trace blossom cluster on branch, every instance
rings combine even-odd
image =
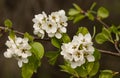
[[[4,56],[7,58],[13,58],[17,59],[18,63],[18,66],[21,68],[22,72],[22,77],[25,78],[31,78],[34,72],[36,72],[38,67],[40,67],[41,63],[41,61],[40,61],[43,57],[43,56],[48,58],[48,60],[49,64],[53,65],[56,63],[57,59],[59,56],[63,56],[64,60],[62,65],[58,66],[62,69],[61,70],[71,75],[70,78],[90,78],[94,77],[98,73],[100,65],[99,61],[101,57],[101,56],[100,52],[109,54],[117,56],[120,56],[120,31],[120,26],[114,26],[116,25],[109,26],[101,20],[106,18],[109,16],[109,12],[104,7],[100,7],[97,11],[97,12],[93,10],[96,4],[97,3],[93,3],[89,10],[85,11],[81,9],[78,5],[74,4],[73,3],[74,8],[71,8],[68,13],[69,16],[67,17],[65,12],[64,10],[60,10],[55,12],[53,12],[49,15],[48,15],[44,12],[41,13],[43,14],[37,14],[32,20],[34,23],[33,27],[34,29],[33,33],[39,37],[35,37],[26,32],[27,33],[24,33],[17,31],[12,28],[12,23],[9,19],[5,20],[4,25],[5,23],[5,27],[0,27],[0,32],[2,29],[2,32],[9,33],[8,40],[6,41],[7,51],[4,52]],[[97,20],[99,22],[103,25],[102,30],[100,33],[96,33],[96,29],[97,28],[93,27],[93,33],[92,38],[87,28],[85,27],[79,27],[77,33],[76,31],[76,35],[73,36],[73,39],[70,38],[69,34],[67,34],[67,28],[68,24],[67,22],[68,20],[72,20],[74,24],[84,19],[86,17],[91,21]],[[116,53],[109,51],[97,49],[93,44],[92,39],[96,39],[94,40],[99,44],[103,44],[107,41],[113,44],[113,45],[117,51]],[[40,42],[36,42],[35,40],[36,38],[42,40],[50,41],[53,46],[57,48],[57,51],[49,51],[44,54],[44,47]],[[112,77],[119,73],[111,70],[102,70],[100,73],[99,78],[114,78]],[[19,37],[17,37],[17,33],[18,34],[19,34],[25,38]],[[49,40],[47,40],[45,36],[46,33]],[[0,33],[0,36],[2,36],[2,33]],[[112,36],[115,35],[115,37]]]
[[[31,50],[30,52],[31,47],[28,42],[28,38],[23,38],[14,36],[16,37],[13,39],[9,36],[8,38],[10,39],[7,41],[6,40],[6,45],[8,48],[6,52],[4,52],[4,56],[7,58],[12,58],[13,57],[18,60],[18,66],[21,67],[22,67],[22,63],[28,63],[28,57],[32,55]]]
[[[65,11],[64,10],[60,10],[56,12],[52,12],[47,18],[47,16],[45,12],[42,12],[42,14],[35,15],[35,18],[33,19],[34,25],[33,26],[34,30],[34,34],[38,35],[39,37],[44,38],[45,34],[45,31],[47,33],[49,37],[54,37],[54,36],[59,39],[62,37],[62,33],[66,33],[67,29],[66,31],[67,22],[68,18],[67,20],[67,16],[65,16]]]
[[[85,63],[86,59],[87,59],[88,62],[94,62],[95,60],[94,56],[92,55],[94,52],[94,47],[91,45],[93,44],[91,40],[91,35],[89,33],[85,35],[84,35],[81,33],[79,33],[78,36],[74,36],[72,41],[68,43],[62,43],[64,44],[60,47],[62,48],[61,55],[63,55],[66,60],[70,62],[72,68],[77,68],[75,67],[80,66]]]

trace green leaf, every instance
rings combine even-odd
[[[56,47],[56,48],[60,48],[61,47],[61,43],[60,42],[57,38],[53,37],[51,40],[52,45]]]
[[[87,71],[89,74],[91,70],[92,71],[94,64],[94,62],[89,62],[85,65],[86,67]]]
[[[73,21],[73,23],[76,23],[80,21],[84,18],[85,18],[85,15],[81,14],[77,14],[79,15],[76,15]]]
[[[11,37],[14,41],[15,37],[15,34],[13,30],[12,29],[9,33],[10,39]]]
[[[12,24],[11,20],[7,19],[4,21],[4,25],[9,28],[12,28]]]
[[[97,43],[100,44],[104,43],[105,41],[109,41],[113,43],[113,41],[111,36],[111,32],[107,29],[103,27],[102,32],[96,35],[96,39],[95,37]]]
[[[35,56],[36,56],[38,60],[42,58],[44,54],[44,48],[41,43],[37,42],[34,42],[30,44],[32,48],[31,49],[31,50]]]
[[[90,8],[90,10],[94,10],[92,9],[96,6],[96,2],[94,2]]]
[[[93,55],[95,57],[95,61],[99,61],[101,57],[101,54],[96,48]]]
[[[48,52],[44,55],[49,58],[49,64],[54,65],[56,61],[58,56],[59,56],[59,52],[57,51],[52,51]]]
[[[101,74],[99,76],[99,78],[113,78],[113,72],[110,70],[105,70],[101,71]]]
[[[81,7],[76,4],[74,2],[73,5],[75,8],[76,9],[79,11],[83,10],[80,8]]]
[[[24,34],[24,38],[25,37],[29,39],[29,41],[33,42],[34,39],[33,36],[32,36],[28,33],[27,32]]]
[[[63,34],[62,37],[62,41],[65,43],[67,43],[71,41],[69,36],[67,35],[69,34]]]
[[[77,34],[82,33],[84,35],[90,32],[88,30],[86,27],[79,27],[77,33],[75,34],[79,35]]]
[[[100,33],[96,35],[95,39],[98,44],[103,44],[106,40],[107,42],[107,40],[102,33]]]
[[[60,71],[63,71],[72,75],[76,77],[79,77],[78,73],[68,65],[61,65],[59,66],[63,69]]]
[[[41,64],[40,60],[37,59],[36,56],[33,55],[29,57],[29,62],[24,64],[22,68],[22,77],[25,78],[31,78],[33,74],[33,73],[37,71],[37,69]]]
[[[76,15],[80,13],[81,12],[75,9],[70,9],[68,13],[68,15],[72,16]]]
[[[89,19],[89,20],[94,21],[94,17],[92,13],[90,12],[88,12],[87,15]]]
[[[87,77],[88,73],[86,68],[83,66],[79,66],[81,67],[78,67],[75,69],[81,78],[82,77]]]
[[[90,77],[91,75],[91,77],[97,74],[97,73],[99,69],[100,64],[98,63],[100,62],[96,61],[95,60],[94,65],[92,69],[89,74]]]
[[[104,19],[105,17],[106,19],[109,15],[109,14],[108,10],[103,7],[100,7],[97,12],[97,16]]]

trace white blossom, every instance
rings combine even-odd
[[[38,37],[44,38],[46,32],[48,35],[48,37],[55,37],[59,39],[62,38],[62,33],[66,33],[67,31],[66,27],[67,25],[67,19],[68,21],[66,14],[65,16],[65,11],[63,10],[58,10],[60,11],[52,12],[49,16],[48,14],[48,18],[47,16],[44,12],[41,14],[35,15],[35,18],[33,18],[34,25],[33,26],[34,30],[34,34],[40,36]]]
[[[28,57],[32,55],[32,53],[30,51],[31,47],[28,43],[28,39],[27,38],[23,38],[17,37],[15,35],[14,41],[12,38],[8,37],[9,39],[10,40],[6,41],[6,45],[8,48],[6,52],[4,52],[4,56],[7,58],[12,58],[12,57],[17,59],[18,61],[18,66],[21,67],[22,67],[22,63],[28,63]]]
[[[92,62],[96,60],[95,59],[93,55],[94,51],[94,47],[92,45],[91,37],[89,33],[85,35],[82,34],[82,33],[78,33],[80,34],[74,36],[72,41],[68,43],[63,43],[62,47],[61,45],[62,52],[61,50],[61,55],[63,55],[64,59],[68,61],[69,62],[70,62],[72,68],[77,68],[75,67],[80,66],[86,62],[87,59],[88,62]]]

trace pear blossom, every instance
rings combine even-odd
[[[77,68],[75,67],[79,66],[83,65],[86,61],[91,62],[95,61],[95,59],[93,55],[94,51],[94,46],[93,48],[92,42],[91,35],[88,33],[84,35],[82,33],[78,33],[80,34],[74,36],[72,41],[68,43],[63,43],[62,47],[61,45],[61,51],[62,49],[61,54],[62,55],[64,56],[62,57],[70,63],[72,68]]]
[[[18,66],[21,67],[22,67],[23,62],[24,63],[28,63],[28,57],[32,55],[31,50],[30,52],[31,47],[28,43],[28,38],[23,38],[14,36],[16,37],[13,39],[9,36],[8,37],[9,40],[6,41],[6,45],[8,48],[6,52],[4,52],[4,56],[7,58],[12,58],[12,57],[18,60]]]
[[[44,38],[46,32],[48,35],[48,37],[55,37],[59,39],[62,38],[62,34],[67,32],[67,28],[66,30],[67,24],[67,19],[68,21],[66,14],[65,16],[65,11],[63,10],[58,10],[60,11],[52,12],[51,14],[47,16],[45,12],[44,12],[41,14],[35,15],[35,18],[33,18],[34,25],[33,26],[34,30],[34,34],[39,36],[40,38]]]

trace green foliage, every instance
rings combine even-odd
[[[97,12],[97,15],[98,17],[103,19],[108,17],[109,15],[109,14],[108,10],[103,7],[100,7]]]
[[[89,20],[94,21],[94,17],[92,13],[91,13],[89,10],[86,14],[89,19]]]
[[[111,36],[111,32],[107,29],[103,27],[102,32],[96,35],[95,39],[98,44],[101,44],[107,41],[109,41],[113,43],[112,37]]]
[[[58,38],[53,37],[51,40],[52,45],[57,48],[60,48],[61,47],[61,43],[60,40],[56,39]]]
[[[59,51],[49,51],[48,53],[47,51],[45,55],[48,59],[49,57],[49,64],[54,65],[56,61],[58,56],[59,56]]]
[[[63,43],[67,43],[71,41],[70,36],[69,38],[68,34],[64,34],[63,33],[62,38]]]
[[[4,25],[8,28],[12,28],[12,24],[11,20],[7,19],[4,21]]]
[[[119,41],[120,39],[120,26],[118,26],[112,25],[108,30],[116,36],[115,41]]]
[[[92,71],[94,64],[94,62],[88,62],[86,65],[87,72],[90,73]]]
[[[9,33],[10,39],[11,37],[14,41],[15,37],[15,34],[13,30],[12,29]]]
[[[40,60],[37,60],[39,59],[35,56],[33,55],[29,57],[29,62],[23,65],[22,70],[22,77],[25,78],[31,78],[33,74],[33,73],[37,71],[37,69],[41,64]]]
[[[82,10],[77,4],[73,4],[74,8],[70,9],[68,13],[69,17],[69,20],[73,20],[73,23],[77,23],[78,22],[84,18],[86,17],[84,16],[86,15],[82,14]]]
[[[97,73],[99,69],[100,65],[98,61],[95,61],[92,69],[89,74],[90,77],[95,76]]]
[[[27,32],[24,34],[24,38],[25,37],[29,39],[29,41],[33,42],[34,39],[33,36],[32,36],[28,33]]]
[[[81,78],[82,77],[87,77],[88,73],[86,68],[82,65],[83,66],[78,67],[75,69]]]
[[[68,13],[68,15],[72,16],[76,15],[80,13],[81,12],[75,9],[70,9]]]
[[[101,74],[99,76],[99,78],[113,78],[113,72],[110,70],[105,70],[101,71]]]
[[[99,61],[101,57],[101,54],[96,48],[93,55],[95,57],[95,61]]]
[[[23,65],[22,70],[22,77],[25,78],[31,78],[34,72],[36,72],[38,67],[42,64],[41,63],[40,61],[44,54],[44,49],[42,45],[43,44],[41,44],[37,42],[33,42],[30,44],[32,48],[31,47],[32,54],[33,52],[32,56],[29,57],[29,62],[28,63]]]
[[[95,2],[91,5],[90,10],[92,11],[96,5],[96,2]]]
[[[84,18],[85,18],[85,15],[81,14],[77,14],[79,15],[76,15],[73,21],[73,23],[76,23],[80,21]]]
[[[89,33],[87,28],[85,27],[79,27],[77,33],[75,34],[79,35],[77,34],[82,33],[84,35],[88,33]]]
[[[81,6],[76,5],[78,4],[73,3],[74,8],[79,11],[81,12],[83,10],[79,7]]]
[[[31,50],[38,60],[42,58],[44,54],[44,48],[41,43],[37,42],[33,42],[30,44],[32,48],[31,49]]]
[[[79,77],[78,73],[67,64],[65,65],[61,65],[59,66],[63,69],[60,71],[63,71],[72,75],[75,77]]]

